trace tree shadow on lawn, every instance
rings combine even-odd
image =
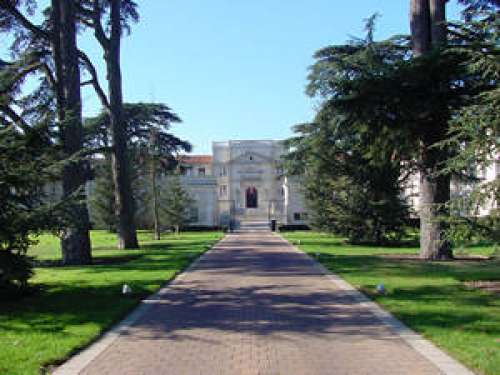
[[[291,243],[296,244],[300,241],[301,246],[339,247],[348,247],[353,249],[353,251],[359,248],[366,248],[381,249],[385,248],[389,249],[398,248],[414,248],[417,250],[419,246],[418,240],[410,239],[377,244],[372,242],[349,242],[348,240],[343,238],[327,237],[316,239],[308,237],[291,237],[288,239]]]
[[[500,318],[498,314],[500,307],[498,299],[494,294],[476,291],[469,293],[464,291],[461,287],[453,286],[425,286],[423,287],[407,288],[401,289],[397,288],[392,291],[389,296],[381,296],[380,300],[392,306],[394,314],[400,319],[414,328],[425,332],[431,330],[442,330],[459,331],[489,336],[491,340],[500,336]]]
[[[85,267],[91,269],[97,266],[106,266],[125,265],[130,262],[136,261],[145,256],[158,255],[162,256],[166,254],[173,257],[184,258],[191,260],[197,257],[200,253],[200,249],[207,250],[211,248],[213,244],[205,241],[190,241],[182,244],[182,246],[162,243],[144,244],[140,249],[122,250],[118,250],[115,248],[107,248],[107,250],[111,250],[113,253],[109,255],[93,255],[92,264],[80,266],[64,266],[61,259],[34,260],[34,266],[38,268],[47,268],[56,267],[68,269]],[[94,268],[97,270],[106,270],[106,268]],[[100,252],[105,251],[101,249]]]
[[[122,282],[115,282],[110,284],[91,287],[87,285],[71,286],[67,285],[48,287],[36,295],[12,302],[0,301],[1,312],[0,317],[0,328],[6,332],[11,331],[31,333],[40,332],[53,333],[62,332],[76,326],[91,323],[104,327],[123,317],[125,313],[142,299],[150,293],[146,285],[161,284],[165,280],[160,278],[154,280],[148,280],[147,284],[140,285],[136,281],[133,295],[121,296]]]
[[[165,244],[155,244],[151,246],[144,246],[137,254],[105,258],[124,262],[120,263],[111,263],[83,266],[73,266],[55,267],[54,272],[60,273],[60,279],[51,276],[48,280],[36,285],[38,292],[12,301],[0,301],[0,329],[10,329],[26,325],[26,331],[31,329],[50,332],[61,330],[68,326],[92,322],[104,326],[123,316],[124,311],[127,311],[154,290],[188,266],[192,261],[202,253],[199,247],[210,248],[210,244],[205,241],[191,241],[186,245],[166,249]],[[124,283],[131,285],[134,291],[131,295],[123,296],[121,290]],[[50,267],[38,267],[46,272],[50,272]],[[9,324],[10,320],[22,322],[22,324]],[[142,273],[157,272],[149,276]]]
[[[87,266],[106,265],[123,264],[137,259],[141,257],[146,254],[128,254],[130,255],[108,256],[100,257],[95,255],[92,259],[92,264]],[[34,267],[39,268],[64,267],[61,260],[51,260],[53,259],[39,260],[35,259],[33,262]]]
[[[103,315],[104,319],[108,313],[108,309],[115,310],[109,303],[118,305],[133,306],[142,298],[152,293],[152,286],[160,286],[188,266],[202,252],[188,248],[181,248],[177,247],[172,251],[155,251],[139,254],[139,258],[118,264],[105,264],[97,265],[57,267],[54,272],[59,272],[61,276],[60,280],[51,278],[49,282],[38,284],[39,292],[13,301],[0,301],[0,322],[3,314],[15,316],[16,320],[29,321],[33,318],[36,323],[38,314],[54,314],[51,319],[57,320],[60,314],[63,318],[61,326],[65,324],[77,324],[89,321],[88,317]],[[126,296],[121,296],[121,290],[124,283],[131,285],[133,289],[133,294]],[[76,321],[69,320],[64,317],[73,315],[78,317]],[[144,272],[158,272],[150,276],[141,276]],[[98,274],[104,274],[101,278]]]
[[[343,274],[358,274],[362,271],[364,276],[371,276],[378,277],[382,275],[386,276],[407,278],[420,277],[428,278],[433,276],[439,278],[450,277],[458,281],[475,280],[500,280],[500,260],[494,259],[469,262],[440,261],[428,262],[415,259],[392,259],[374,255],[350,255],[330,254],[320,253],[319,260],[329,268]]]

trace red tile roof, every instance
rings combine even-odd
[[[181,164],[211,164],[213,159],[211,155],[183,155],[179,157]]]

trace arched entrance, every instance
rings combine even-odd
[[[256,188],[254,187],[250,187],[246,189],[246,208],[257,208],[258,206],[258,192]]]

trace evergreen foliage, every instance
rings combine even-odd
[[[109,158],[98,161],[94,169],[95,173],[94,185],[94,189],[90,194],[91,218],[94,228],[105,229],[111,232],[116,232],[115,198],[113,191],[113,184],[111,166]]]
[[[167,105],[159,103],[124,103],[125,132],[127,140],[127,152],[130,163],[130,175],[134,198],[134,205],[137,223],[149,227],[159,219],[154,218],[155,207],[158,203],[158,197],[155,198],[155,191],[157,184],[156,178],[175,169],[177,162],[176,155],[180,152],[188,152],[192,149],[190,143],[171,134],[171,125],[182,121]],[[101,152],[109,156],[105,163],[110,166],[110,150],[112,146],[109,134],[110,119],[108,111],[103,110],[98,116],[85,120],[86,146],[94,152]],[[107,229],[112,221],[111,215],[115,206],[111,199],[109,188],[111,172],[97,169],[96,188],[92,195],[93,207],[96,211],[96,225],[102,225],[107,222]],[[105,168],[102,160],[97,163],[101,168]],[[151,219],[142,220],[145,216]]]
[[[11,43],[9,48],[13,61],[5,65],[1,71],[0,106],[0,113],[3,120],[12,122],[17,127],[25,131],[34,124],[42,122],[50,125],[50,139],[60,147],[58,157],[64,163],[59,170],[63,196],[67,207],[64,220],[66,226],[60,233],[64,264],[87,264],[91,262],[91,253],[85,191],[82,187],[89,177],[89,165],[82,152],[82,138],[80,83],[78,52],[76,41],[76,21],[74,11],[74,2],[54,0],[44,9],[37,9],[40,4],[34,0],[24,0],[18,1],[0,0],[0,32],[7,34]],[[35,85],[23,85],[28,77],[37,79]]]
[[[34,236],[45,230],[54,230],[64,227],[65,208],[62,202],[57,203],[48,201],[43,188],[54,181],[56,176],[60,169],[55,161],[55,150],[49,139],[46,126],[41,125],[23,132],[18,131],[12,124],[0,123],[0,293],[24,290],[32,273],[31,261],[26,255],[29,246],[36,242]]]
[[[361,236],[351,234],[341,223],[348,223],[353,230],[373,214],[379,215],[382,207],[396,216],[405,211],[402,206],[395,205],[405,177],[417,170],[424,170],[432,176],[464,175],[464,170],[483,164],[491,163],[498,151],[498,13],[491,10],[475,24],[474,18],[463,24],[450,25],[451,31],[448,45],[418,57],[412,55],[410,39],[400,35],[378,43],[372,40],[373,17],[368,21],[368,38],[354,40],[347,44],[323,48],[315,54],[316,61],[309,76],[308,94],[321,100],[315,123],[296,127],[297,136],[289,141],[294,150],[290,156],[291,164],[306,171],[306,181],[310,181],[306,190],[319,227],[347,235],[352,239]],[[489,191],[498,200],[498,178],[491,185],[481,185],[481,192]],[[374,239],[374,229],[364,228],[359,231]],[[447,215],[449,205],[437,207],[439,214]],[[422,144],[431,145],[422,159],[421,150]],[[468,197],[477,204],[486,200],[473,195]],[[387,195],[382,200],[374,199],[383,192]],[[471,220],[470,211],[463,217],[466,222]],[[380,206],[370,202],[386,202]]]
[[[498,207],[500,200],[500,176],[486,183],[481,172],[498,162],[498,155],[500,148],[500,91],[498,84],[500,78],[499,41],[500,20],[499,11],[500,3],[496,1],[463,1],[467,6],[463,13],[464,21],[449,23],[449,29],[453,43],[451,53],[462,55],[465,60],[464,65],[468,76],[489,83],[476,91],[471,92],[463,107],[459,109],[450,122],[449,137],[439,145],[443,147],[453,147],[460,151],[448,159],[441,170],[446,173],[453,173],[468,185],[467,193],[456,197],[449,202],[450,212],[448,237],[454,241],[464,243],[480,237],[500,243],[500,211]],[[491,206],[493,202],[497,202],[497,207],[491,210],[488,217],[482,218],[478,216],[481,207]]]
[[[174,228],[175,232],[178,234],[181,228],[191,220],[191,208],[194,201],[188,192],[184,189],[178,176],[176,175],[168,176],[164,189],[159,188],[159,209],[161,222],[170,227]]]
[[[311,211],[312,224],[319,229],[340,234],[347,237],[352,242],[364,242],[381,243],[401,238],[409,208],[401,198],[401,156],[388,140],[374,137],[368,122],[361,118],[355,118],[356,114],[343,110],[341,106],[343,102],[350,99],[360,81],[366,77],[382,77],[388,65],[404,59],[408,51],[407,40],[403,37],[375,44],[372,39],[374,17],[368,20],[368,35],[366,40],[354,40],[348,45],[328,47],[316,53],[317,62],[312,66],[308,91],[309,95],[322,97],[323,101],[313,123],[295,126],[297,136],[287,141],[292,150],[288,158],[288,167],[292,173],[304,173],[305,194]]]
[[[343,128],[339,115],[328,111],[321,111],[316,118],[316,123],[297,125],[294,130],[301,135],[288,141],[293,150],[288,156],[288,163],[290,171],[304,175],[303,182],[306,198],[311,214],[311,223],[315,228],[345,236],[353,243],[367,242],[380,244],[399,239],[403,233],[405,222],[408,216],[408,207],[401,197],[400,175],[401,171],[399,163],[389,155],[379,161],[375,161],[364,153],[363,139],[348,129]]]

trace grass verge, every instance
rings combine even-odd
[[[220,232],[186,232],[179,236],[169,235],[158,241],[153,241],[151,233],[145,232],[139,233],[141,250],[116,250],[116,235],[101,231],[93,231],[91,235],[94,251],[94,258],[98,260],[108,260],[100,264],[89,266],[57,267],[38,267],[32,281],[33,285],[40,288],[40,292],[15,301],[0,301],[0,374],[18,375],[39,374],[46,365],[61,362],[77,350],[87,345],[105,330],[125,316],[143,298],[159,289],[161,285],[187,267],[195,258],[208,249],[223,236]],[[42,261],[54,261],[60,258],[58,239],[50,235],[42,235],[38,245],[29,250],[31,255]],[[121,287],[125,282],[133,288],[133,294],[125,297],[121,295]]]
[[[338,237],[315,232],[287,232],[284,237],[317,259],[328,268],[368,295],[409,326],[429,339],[466,365],[477,372],[489,375],[497,375],[500,368],[500,296],[486,291],[466,288],[465,281],[472,280],[500,280],[500,259],[484,261],[424,262],[417,260],[393,259],[382,256],[386,254],[415,254],[419,249],[412,247],[378,247],[347,245]],[[462,250],[465,253],[479,255],[491,255],[494,249],[485,245]],[[387,290],[387,295],[379,295],[374,292],[378,283],[383,283]]]

